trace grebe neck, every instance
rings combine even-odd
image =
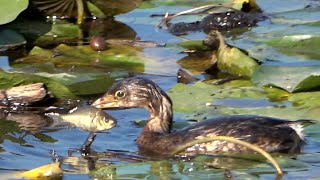
[[[145,127],[144,126],[144,131],[148,131],[153,133],[157,133],[164,134],[170,133],[172,126],[172,120],[173,116],[172,107],[172,102],[171,100],[165,92],[161,90],[159,93],[155,93],[147,108],[150,114],[150,117]]]

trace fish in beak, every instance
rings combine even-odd
[[[102,109],[109,108],[119,107],[119,101],[112,95],[107,94],[103,96],[92,103],[92,107],[93,105],[94,107]]]

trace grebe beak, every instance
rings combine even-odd
[[[103,109],[106,108],[110,108],[119,107],[119,101],[112,95],[105,95],[103,96],[92,103],[92,107],[93,106],[97,108]]]

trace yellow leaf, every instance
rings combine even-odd
[[[54,162],[56,163],[53,163],[38,167],[34,169],[24,172],[18,174],[17,176],[20,177],[30,179],[47,179],[58,176],[62,175],[63,171],[62,170],[60,167],[60,163],[58,162]]]

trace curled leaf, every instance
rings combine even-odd
[[[235,47],[231,47],[225,43],[225,42],[220,32],[216,31],[212,31],[209,35],[210,36],[217,36],[219,40],[220,45],[217,51],[218,63],[218,69],[222,71],[226,72],[232,75],[238,76],[242,76],[250,78],[252,77],[254,72],[258,69],[259,66],[257,62],[252,58],[247,55],[237,48]]]

